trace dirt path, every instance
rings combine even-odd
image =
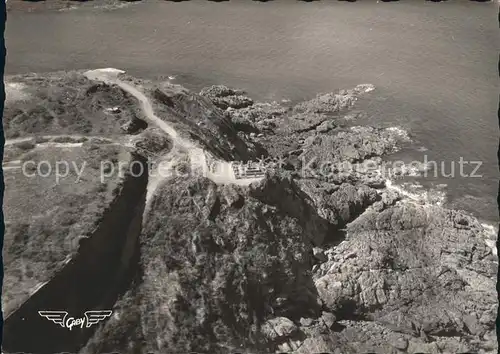
[[[196,143],[180,136],[175,129],[162,119],[155,115],[152,104],[149,100],[139,89],[128,83],[124,82],[119,79],[119,75],[125,73],[125,71],[112,68],[107,68],[86,71],[85,75],[88,79],[117,85],[125,91],[132,95],[139,101],[144,114],[149,123],[158,127],[167,134],[172,140],[174,145],[171,151],[160,159],[164,160],[168,160],[173,168],[177,160],[181,159],[184,153],[190,158],[191,170],[195,173],[200,173],[214,182],[218,184],[231,184],[246,185],[259,180],[263,177],[257,177],[237,179],[233,171],[232,164],[233,163],[216,158],[208,152],[199,147]],[[151,179],[148,189],[148,201],[165,175],[163,172],[161,176],[158,175]],[[215,165],[215,168],[209,169],[207,161],[207,155]]]

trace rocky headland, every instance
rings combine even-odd
[[[23,75],[6,79],[7,100],[4,117],[5,135],[5,279],[3,303],[5,314],[4,353],[45,353],[68,352],[89,353],[259,353],[264,352],[331,353],[496,353],[495,323],[497,304],[495,285],[498,266],[494,230],[463,211],[446,209],[438,203],[406,192],[380,173],[385,157],[412,142],[404,130],[357,126],[353,108],[358,98],[376,89],[368,84],[334,93],[325,93],[300,104],[258,103],[240,90],[216,85],[195,93],[170,83],[145,81],[115,70],[96,71]],[[96,326],[69,331],[40,317],[36,311],[58,309],[77,315],[92,309],[113,309],[113,316]],[[391,177],[417,173],[426,166],[400,166]],[[163,161],[168,174],[158,174],[157,167]]]

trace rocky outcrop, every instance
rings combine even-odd
[[[218,107],[224,110],[228,108],[237,109],[245,108],[253,105],[254,101],[250,98],[244,95],[245,92],[241,90],[235,90],[222,85],[215,85],[204,89],[200,91],[200,95],[208,98]]]
[[[497,264],[489,246],[485,242],[487,231],[478,221],[462,212],[443,209],[439,207],[401,202],[381,212],[369,210],[349,225],[347,239],[338,246],[328,252],[328,259],[315,272],[315,283],[324,305],[340,319],[359,321],[372,321],[382,325],[394,332],[410,335],[410,348],[422,339],[426,343],[435,343],[442,352],[454,352],[456,348],[468,352],[492,349],[493,342],[479,344],[484,335],[492,335],[496,314],[496,302],[494,291]],[[418,339],[414,344],[413,336]]]
[[[287,107],[277,103],[259,104],[243,97],[243,92],[216,85],[197,95],[177,85],[149,82],[123,76],[150,97],[156,115],[220,159],[239,161],[252,160],[266,170],[266,178],[246,186],[217,183],[198,175],[160,179],[148,199],[143,228],[139,230],[140,212],[129,207],[143,202],[127,198],[124,187],[115,193],[116,200],[126,200],[111,207],[91,238],[72,250],[75,259],[23,304],[6,323],[13,344],[28,351],[36,349],[21,341],[21,318],[31,318],[43,303],[78,311],[97,306],[109,306],[115,314],[90,333],[62,334],[60,348],[47,342],[63,329],[45,323],[36,339],[37,348],[80,351],[86,353],[211,352],[215,353],[250,352],[415,353],[494,352],[496,299],[493,295],[498,259],[491,246],[494,239],[490,229],[465,212],[449,210],[433,202],[417,198],[392,183],[387,177],[413,175],[426,166],[401,166],[384,175],[384,156],[411,142],[409,136],[401,130],[357,126],[351,109],[358,96],[374,89],[368,84],[337,93],[323,94],[307,102]],[[77,130],[83,138],[40,137],[12,143],[6,155],[12,164],[19,156],[32,159],[40,146],[53,149],[82,140],[81,148],[93,151],[116,145],[132,150],[143,163],[170,158],[177,148],[161,130],[144,124],[136,102],[114,86],[84,81],[77,76],[76,84],[100,99],[78,117],[92,125],[92,138],[87,130]],[[8,234],[17,241],[6,244],[8,264],[28,252],[21,246],[25,228],[8,228]],[[88,106],[92,99],[76,92],[63,107]],[[98,275],[105,293],[100,295],[83,269]],[[79,279],[66,301],[61,293],[73,278]],[[57,130],[61,122],[56,119],[39,130]],[[136,181],[132,189],[136,198],[145,187]],[[75,294],[87,287],[95,291],[80,299]],[[42,92],[28,92],[40,102],[54,101],[39,98]],[[30,233],[28,238],[35,245],[42,241]],[[110,277],[119,276],[124,282],[112,284]],[[134,225],[128,236],[117,232]],[[107,103],[120,96],[124,107],[118,103]],[[73,238],[70,227],[63,232]],[[13,105],[22,109],[21,100]],[[82,196],[93,193],[82,189]]]
[[[292,109],[296,113],[329,114],[345,111],[353,106],[360,94],[366,93],[374,90],[374,86],[369,84],[363,84],[355,87],[355,88],[348,90],[342,90],[337,93],[326,93],[318,95],[313,99],[298,104]]]
[[[496,259],[484,241],[485,229],[476,220],[465,214],[436,207],[397,202],[380,213],[372,207],[360,207],[360,193],[347,193],[335,207],[340,211],[343,204],[353,209],[357,204],[363,214],[343,217],[348,224],[345,238],[313,248],[318,229],[302,222],[313,219],[325,221],[318,213],[306,216],[291,196],[295,187],[285,179],[272,175],[247,191],[233,187],[218,188],[207,181],[168,181],[156,196],[151,223],[145,230],[141,252],[144,277],[126,301],[137,307],[134,321],[128,313],[132,308],[125,306],[120,309],[121,319],[110,319],[102,333],[91,342],[85,353],[127,349],[130,333],[122,330],[133,324],[139,326],[132,342],[140,352],[168,350],[228,353],[243,348],[248,352],[271,351],[307,353],[321,351],[345,353],[370,352],[384,353],[407,349],[411,352],[445,352],[491,350],[495,317],[494,280]],[[262,193],[252,192],[253,188],[264,188]],[[185,190],[181,197],[174,191]],[[289,210],[298,210],[293,216]]]
[[[260,331],[267,318],[280,314],[295,317],[304,311],[310,316],[316,316],[319,308],[310,272],[312,240],[318,237],[314,226],[306,225],[288,210],[272,205],[284,202],[279,198],[284,197],[298,205],[301,201],[289,184],[280,185],[276,176],[273,186],[259,185],[253,194],[232,185],[218,187],[207,180],[170,180],[158,191],[153,202],[148,224],[144,229],[141,264],[144,270],[143,282],[139,286],[139,315],[142,319],[139,331],[144,335],[145,343],[140,351],[223,352],[229,348],[254,347],[267,348],[267,338]],[[117,350],[96,339],[91,351]],[[120,320],[110,320],[108,326],[120,327]],[[263,202],[263,193],[273,200]],[[116,343],[124,340],[112,339]]]
[[[340,112],[354,101],[363,86],[339,96],[325,94],[310,102],[290,108],[258,105],[224,111],[233,124],[243,117],[262,137],[240,129],[241,136],[261,143],[273,153],[264,163],[269,172],[264,180],[247,188],[216,186],[206,180],[169,180],[155,197],[150,217],[152,221],[143,234],[142,263],[144,278],[116,305],[123,317],[110,320],[101,333],[90,342],[84,353],[112,351],[159,351],[166,350],[226,353],[242,350],[249,352],[326,352],[345,353],[374,352],[378,353],[492,351],[495,347],[493,339],[495,305],[492,293],[497,259],[485,242],[488,230],[470,215],[431,204],[417,204],[385,183],[386,176],[379,174],[383,157],[409,141],[409,137],[400,130],[348,126],[349,119],[328,116],[331,111]],[[296,146],[289,146],[285,134],[301,114],[313,118],[322,116],[323,122],[332,122],[331,129],[306,129],[293,131]],[[304,173],[301,163],[308,158],[335,163],[327,173],[311,162]],[[206,92],[225,97],[226,88],[213,87]],[[271,123],[272,131],[261,129],[264,119]],[[410,171],[402,166],[395,174],[403,176]],[[270,162],[277,157],[286,158],[278,164]],[[129,328],[139,324],[140,328],[130,332]]]
[[[157,84],[144,83],[143,88],[152,100],[156,114],[166,120],[177,130],[181,132],[187,137],[196,141],[206,150],[229,161],[238,160],[243,161],[254,160],[259,157],[267,155],[267,151],[259,144],[237,134],[237,131],[228,116],[210,99],[189,91],[178,85],[173,85],[166,82],[156,83]]]

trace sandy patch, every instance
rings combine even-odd
[[[6,103],[24,100],[29,100],[30,96],[26,91],[26,87],[25,85],[21,83],[11,82],[7,82],[5,85],[6,99]]]

